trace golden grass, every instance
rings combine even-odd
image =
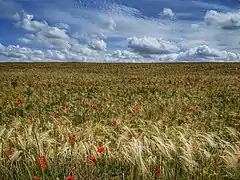
[[[240,170],[240,129],[240,63],[234,63],[156,64],[124,64],[38,63],[1,63],[0,69],[0,179],[32,179],[35,175],[42,179],[65,179],[69,174],[78,179],[204,179],[240,179]],[[40,156],[46,156],[47,169],[43,170],[40,165],[41,163]],[[98,154],[97,147],[104,147],[104,152]],[[69,139],[70,135],[76,135],[77,141]],[[96,163],[89,161],[90,156],[96,158]],[[160,174],[156,173],[155,169],[160,169]],[[7,151],[12,149],[12,153]]]

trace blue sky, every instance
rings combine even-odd
[[[240,0],[211,0],[207,1],[179,0],[67,0],[0,0],[0,61],[26,61],[30,62],[35,61],[57,61],[118,62],[158,62],[201,61],[240,61]]]

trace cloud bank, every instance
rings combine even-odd
[[[23,32],[16,40],[14,44],[10,44],[0,39],[0,56],[3,57],[0,61],[76,61],[107,62],[158,62],[201,61],[240,61],[240,39],[238,39],[240,24],[240,12],[231,10],[223,5],[216,5],[200,2],[192,4],[193,9],[199,7],[207,9],[201,16],[201,20],[194,18],[194,12],[184,12],[176,7],[172,0],[162,8],[156,8],[154,17],[154,9],[148,12],[153,14],[147,14],[147,9],[122,4],[112,3],[102,5],[96,1],[96,6],[92,7],[91,3],[80,4],[79,7],[72,7],[60,0],[57,6],[51,3],[42,2],[39,10],[32,13],[28,13],[24,10],[7,15],[9,21],[14,22],[14,28],[19,31]],[[153,1],[141,0],[145,2],[153,3]],[[216,10],[210,10],[210,5]],[[15,1],[11,1],[9,4],[14,4]],[[41,1],[33,1],[37,4]],[[222,11],[216,11],[218,7]],[[18,8],[18,3],[14,5]],[[58,7],[64,7],[64,10]]]
[[[205,23],[210,26],[215,26],[219,27],[223,29],[239,29],[240,27],[240,11],[235,13],[230,12],[224,13],[219,12],[212,10],[207,12],[204,18]]]

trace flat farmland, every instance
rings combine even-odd
[[[127,180],[138,179],[146,180],[156,179],[160,180],[187,179],[219,179],[240,179],[240,63],[200,63],[134,64],[72,63],[0,63],[0,179],[5,180],[15,179],[24,180],[33,179],[58,180],[102,179],[113,180],[122,179]]]

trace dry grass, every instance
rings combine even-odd
[[[208,63],[182,64],[94,64],[60,63],[45,64],[1,63],[0,69],[0,179],[31,179],[35,176],[47,180],[66,179],[70,174],[77,179],[145,179],[203,179],[240,179],[240,164],[238,160],[240,153],[240,63],[220,63],[212,64]],[[46,156],[45,162],[47,166],[46,170],[42,169],[40,156]],[[104,147],[104,152],[98,154],[97,147]],[[89,161],[89,156],[96,158],[96,162]],[[70,135],[75,135],[77,139],[69,139]],[[156,173],[156,169],[160,169],[160,174]]]

